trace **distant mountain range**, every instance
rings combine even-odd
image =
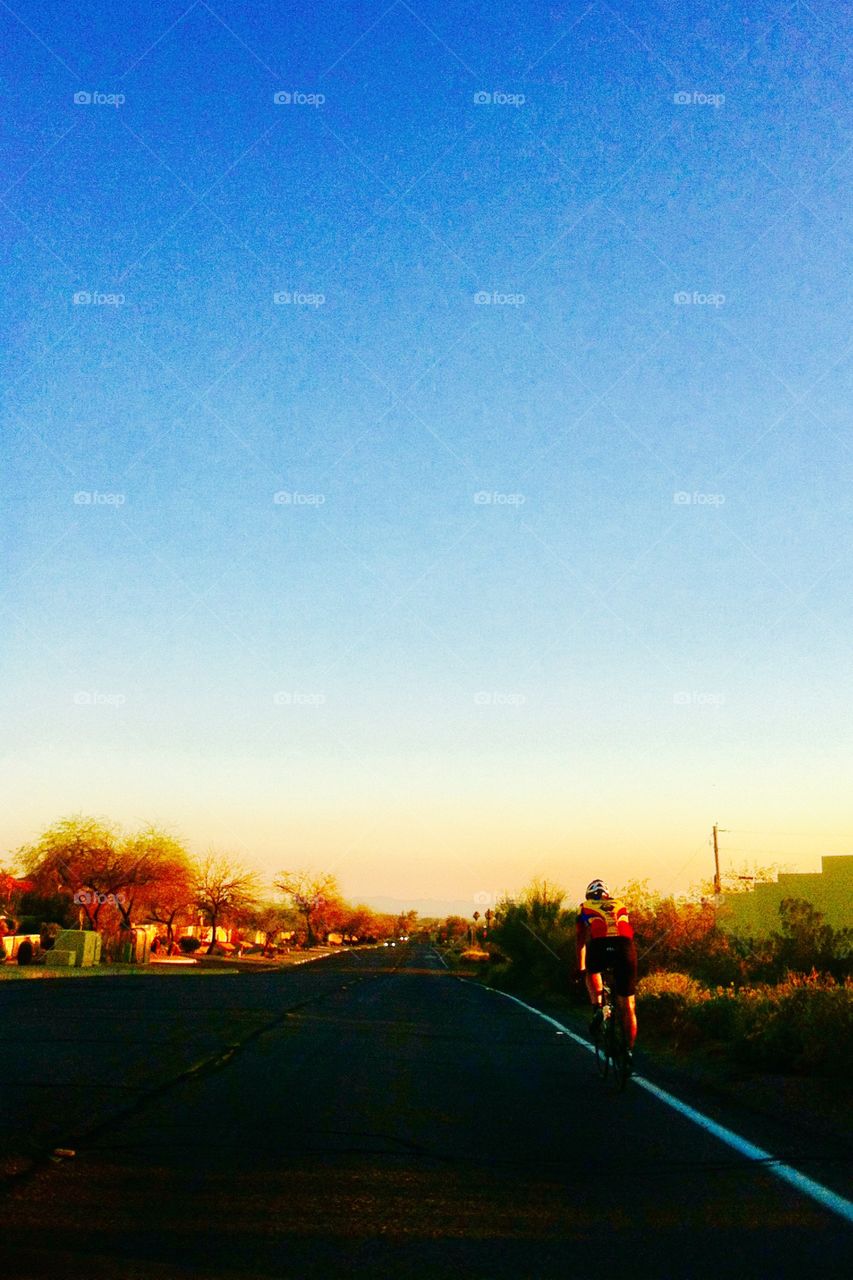
[[[486,907],[474,902],[472,898],[452,900],[446,900],[422,898],[400,899],[384,896],[369,896],[363,899],[365,904],[379,912],[397,914],[415,909],[421,917],[442,919],[449,915],[458,915],[470,920],[474,910],[479,910],[482,915]]]

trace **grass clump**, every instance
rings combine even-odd
[[[853,1069],[853,982],[839,982],[815,972],[809,975],[791,973],[781,982],[740,988],[728,987],[706,988],[684,973],[655,973],[642,980],[638,989],[644,1032],[666,1041],[675,1049],[716,1048],[732,1061],[774,1073],[808,1073],[847,1078]]]

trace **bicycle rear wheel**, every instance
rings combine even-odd
[[[630,1074],[627,1043],[624,1025],[621,1016],[621,1010],[616,1010],[611,1021],[612,1025],[610,1029],[610,1042],[613,1067],[613,1080],[617,1090],[624,1091]]]

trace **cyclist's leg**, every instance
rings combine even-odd
[[[616,999],[621,1012],[622,1022],[625,1030],[627,1049],[633,1051],[637,1035],[637,1021],[634,995],[626,996],[617,995]]]
[[[620,944],[615,969],[615,991],[623,1025],[625,1029],[626,1044],[629,1052],[633,1051],[637,1035],[637,1022],[635,997],[637,981],[637,962],[636,947],[633,939],[624,938],[619,940]]]
[[[585,982],[591,1005],[596,1009],[600,1009],[602,1004],[602,994],[603,988],[602,971],[605,959],[601,939],[593,939],[587,944]]]
[[[591,973],[588,969],[585,975],[586,985],[591,1004],[595,1007],[600,1007],[602,1002],[603,981],[600,972]]]

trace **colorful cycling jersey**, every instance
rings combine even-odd
[[[578,908],[578,929],[587,927],[591,938],[623,937],[632,938],[634,934],[627,908],[620,899],[603,898],[599,900],[585,900]]]

